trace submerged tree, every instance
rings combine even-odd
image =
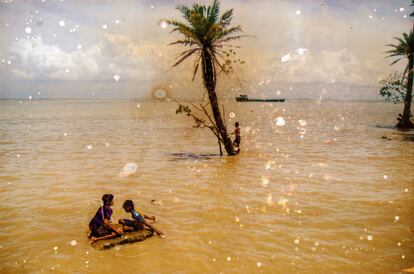
[[[399,117],[399,121],[397,125],[398,128],[413,128],[414,125],[410,119],[411,115],[411,108],[412,94],[413,84],[414,70],[413,72],[414,64],[414,34],[411,30],[409,34],[405,33],[402,34],[402,38],[397,37],[395,38],[398,42],[397,44],[393,44],[387,45],[394,49],[387,51],[389,57],[397,57],[397,59],[390,64],[392,65],[404,58],[408,58],[408,63],[403,74],[404,79],[406,74],[408,75],[407,78],[406,92],[404,100],[404,111],[402,117]]]
[[[220,110],[216,90],[217,75],[222,72],[228,74],[231,67],[231,62],[225,57],[230,54],[223,47],[232,47],[226,42],[237,40],[245,36],[237,34],[242,31],[240,26],[230,26],[233,16],[233,10],[227,10],[220,17],[220,5],[218,0],[214,0],[213,4],[207,7],[203,5],[194,4],[190,7],[182,5],[177,7],[186,21],[186,23],[173,20],[167,20],[168,24],[174,27],[173,32],[177,32],[183,35],[183,39],[171,43],[171,45],[182,45],[190,48],[178,54],[178,60],[173,66],[174,68],[190,57],[195,56],[193,76],[193,81],[201,64],[201,69],[204,86],[207,92],[214,120],[214,126],[219,136],[219,142],[222,142],[228,155],[235,155],[236,152],[230,138]]]

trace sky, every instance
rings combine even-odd
[[[163,28],[162,20],[167,18],[182,19],[175,7],[180,4],[191,5],[195,1],[139,0],[0,0],[0,98],[152,98],[155,89],[164,89],[173,98],[193,98],[201,96],[203,92],[202,82],[199,76],[192,82],[192,61],[188,62],[172,70],[175,55],[185,48],[168,45],[179,38],[178,34],[170,33],[171,27]],[[217,92],[221,98],[231,98],[240,94],[247,94],[253,97],[316,98],[354,100],[379,99],[379,81],[394,71],[402,71],[405,63],[390,66],[392,60],[385,58],[386,44],[394,43],[393,38],[411,30],[413,19],[408,16],[412,9],[408,0],[228,0],[222,0],[221,10],[234,9],[233,24],[242,26],[244,34],[253,36],[232,44],[239,46],[236,56],[246,62],[235,66],[234,72],[231,76],[219,75]],[[206,5],[212,1],[198,1]]]

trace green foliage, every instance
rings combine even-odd
[[[230,25],[233,18],[233,9],[225,11],[220,17],[220,1],[214,0],[210,6],[195,4],[191,6],[180,5],[177,8],[181,13],[186,22],[181,22],[174,20],[165,20],[168,24],[174,27],[171,32],[177,32],[185,37],[170,44],[172,45],[183,45],[191,48],[178,54],[176,63],[172,67],[177,66],[192,56],[196,56],[194,64],[193,81],[197,73],[199,65],[203,62],[202,58],[203,51],[207,51],[212,56],[214,69],[214,73],[218,73],[223,72],[227,74],[233,71],[231,64],[237,63],[241,64],[245,62],[239,59],[235,60],[229,58],[235,54],[233,48],[237,48],[226,43],[245,37],[247,35],[238,35],[242,30],[240,25],[231,27]],[[227,46],[231,50],[224,50]]]
[[[398,72],[395,72],[390,74],[387,78],[380,81],[380,85],[382,86],[380,90],[380,95],[387,101],[391,101],[395,103],[395,104],[398,103],[403,102],[406,94],[407,79],[403,78],[402,74]]]
[[[182,113],[193,118],[194,122],[193,128],[199,128],[206,127],[210,128],[212,126],[207,125],[207,124],[206,120],[198,117],[193,114],[191,109],[190,106],[183,105],[177,102],[178,103],[178,107],[176,110],[176,114],[180,114]]]
[[[409,15],[412,17],[414,17],[414,11]],[[414,6],[414,0],[412,0],[411,6]]]

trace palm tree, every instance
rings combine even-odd
[[[236,152],[228,133],[220,111],[218,99],[216,93],[216,83],[218,74],[222,72],[228,74],[228,69],[229,61],[224,59],[227,54],[223,47],[233,47],[226,42],[234,41],[245,36],[237,34],[242,31],[240,26],[230,26],[233,16],[233,9],[225,11],[220,17],[220,4],[218,0],[214,0],[213,4],[207,7],[203,5],[194,4],[190,7],[182,5],[177,7],[186,21],[186,23],[173,20],[167,20],[168,24],[175,28],[170,32],[177,32],[183,35],[183,39],[175,41],[170,45],[182,45],[190,48],[178,54],[177,61],[173,66],[174,68],[190,57],[195,56],[193,76],[193,81],[201,64],[202,77],[204,86],[207,91],[216,127],[226,150],[229,155],[235,155]]]
[[[414,126],[410,119],[411,115],[411,106],[412,96],[413,82],[414,70],[413,72],[414,64],[414,32],[411,30],[409,34],[405,33],[402,34],[402,38],[397,37],[395,38],[398,42],[397,44],[393,44],[387,45],[394,49],[385,52],[389,54],[387,57],[397,57],[397,59],[390,64],[392,65],[404,58],[404,57],[408,59],[408,63],[403,74],[403,78],[408,73],[407,81],[406,94],[404,100],[404,111],[402,117],[399,117],[399,121],[397,125],[398,128],[413,128]]]

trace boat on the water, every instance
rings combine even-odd
[[[259,99],[255,98],[249,99],[247,95],[241,95],[238,97],[236,97],[236,101],[239,102],[283,102],[286,100],[284,99]]]

